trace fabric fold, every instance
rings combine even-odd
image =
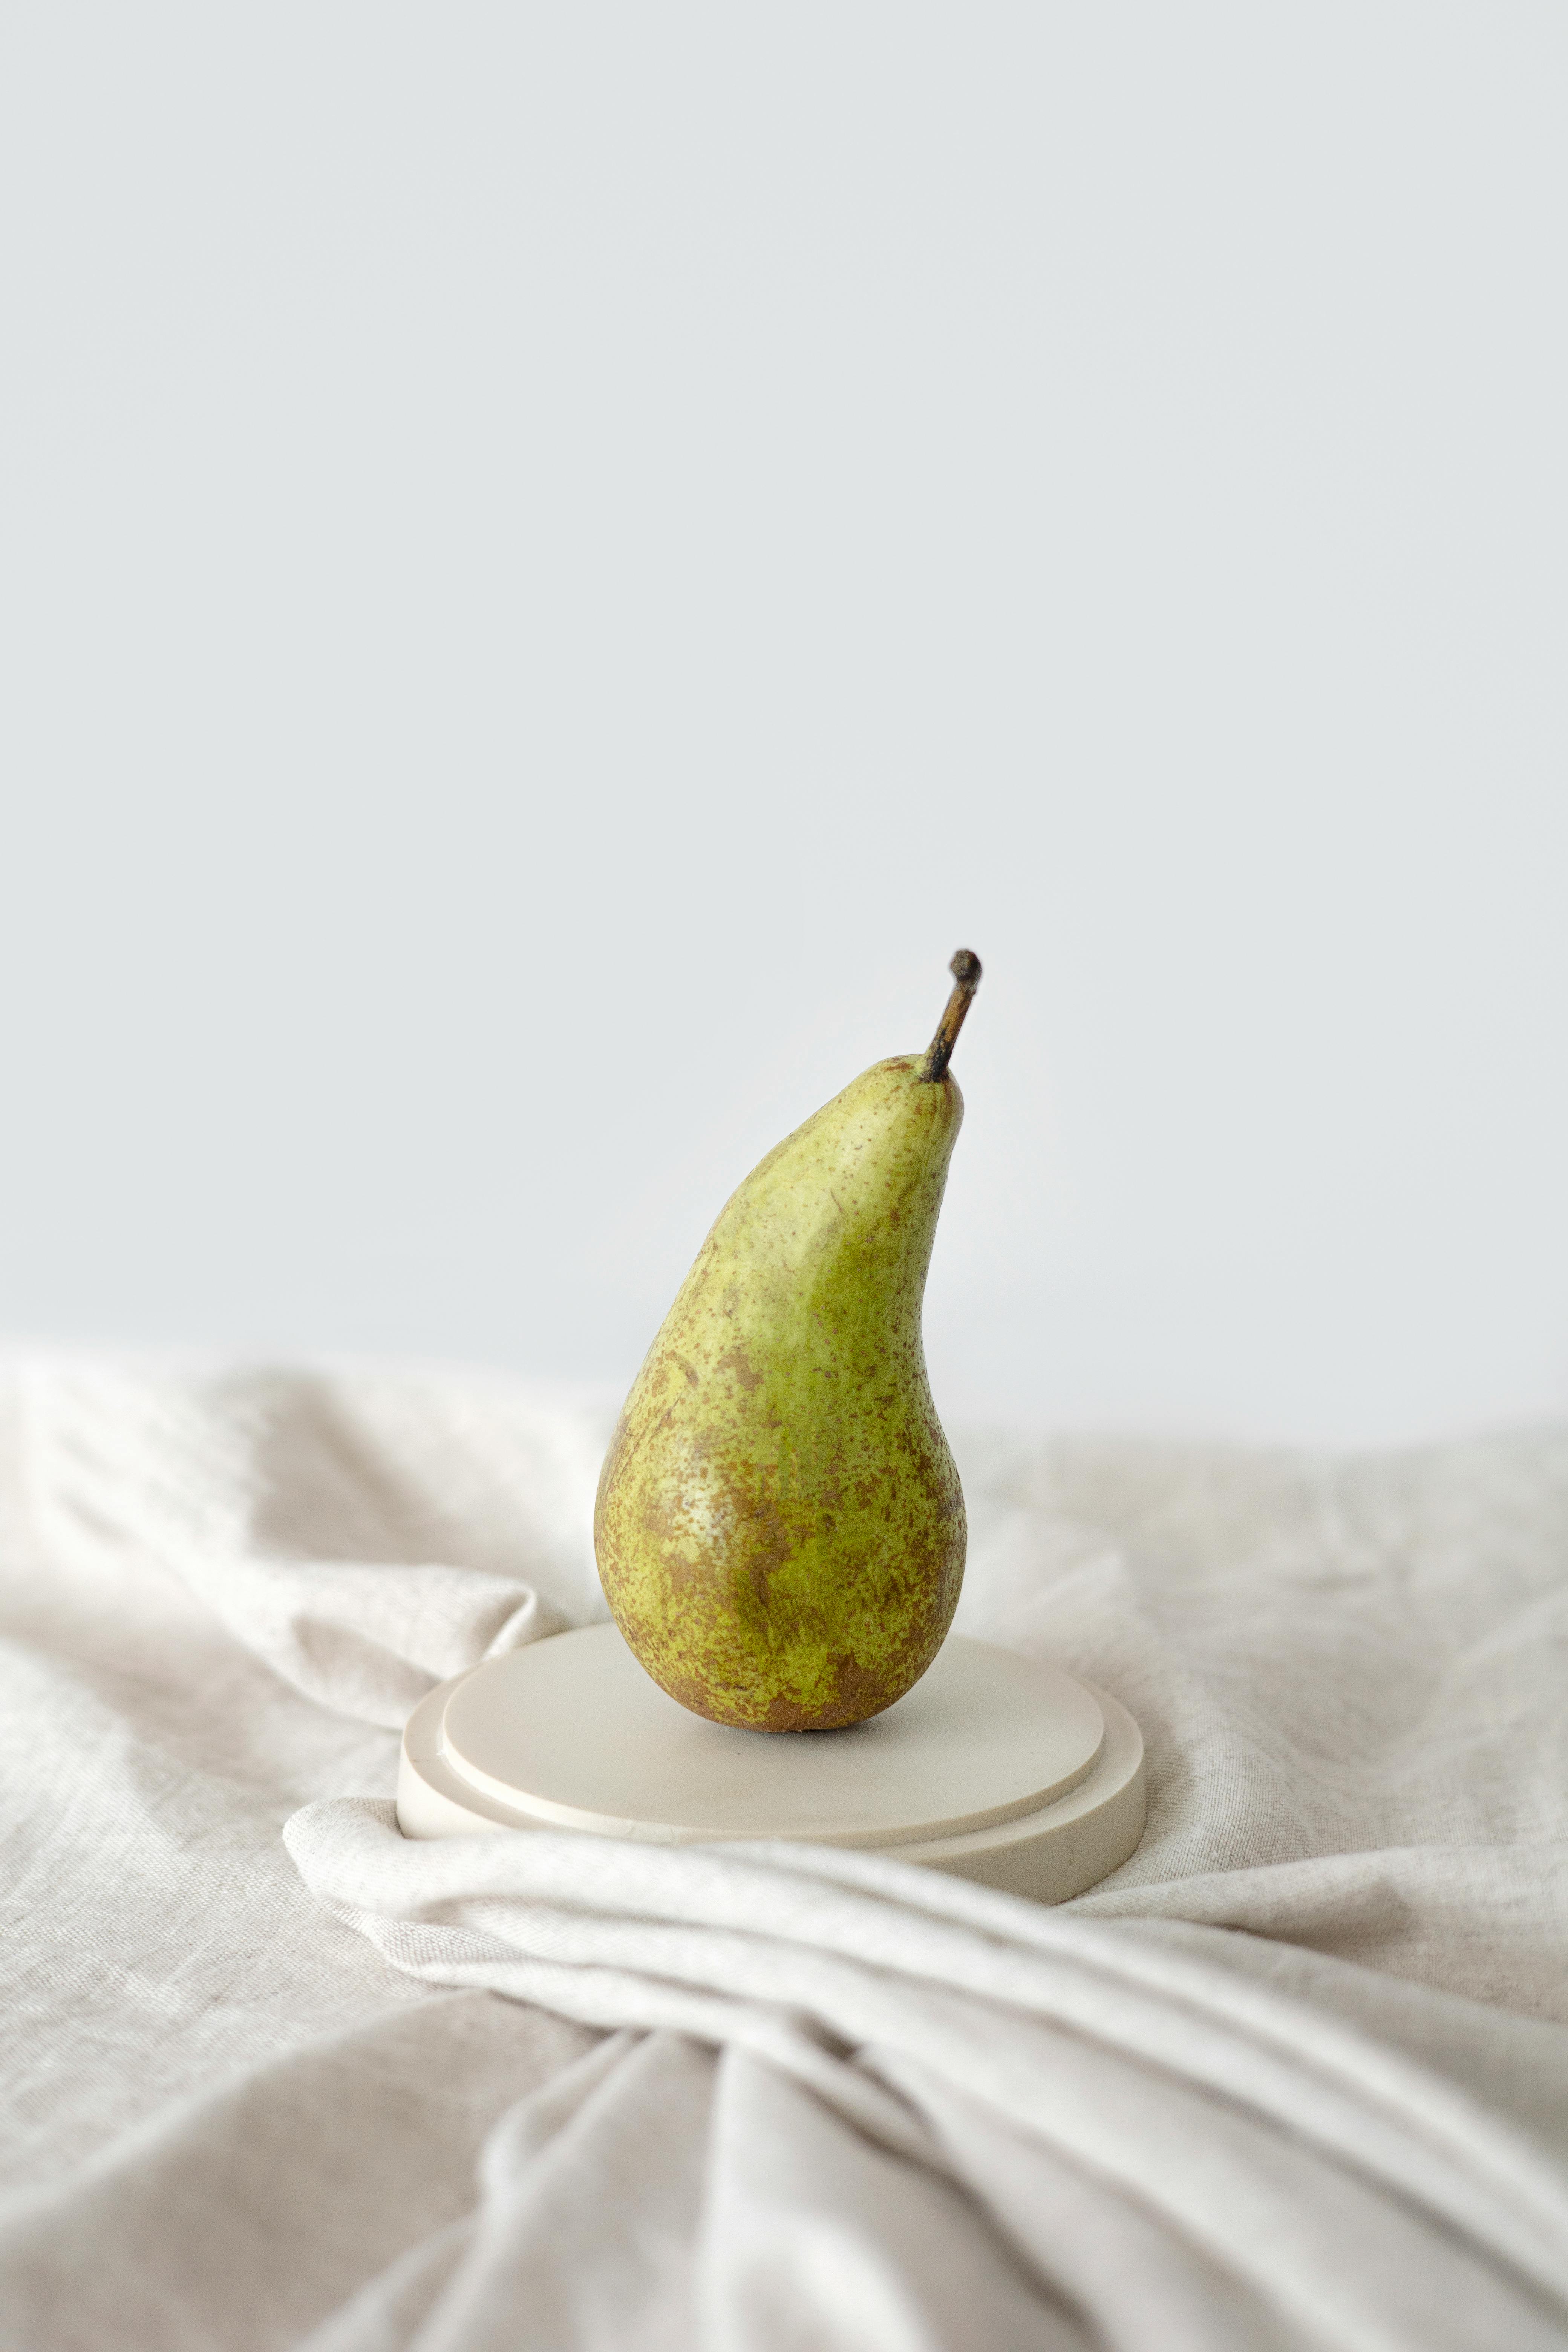
[[[985,2204],[986,2179],[966,2178],[952,2153],[969,2142],[953,2116],[1005,2131],[1085,2174],[1235,2282],[1301,2341],[1408,2341],[1548,2345],[1568,2335],[1568,2186],[1531,2145],[1443,2081],[1323,2014],[1195,1955],[873,1856],[782,1848],[660,1849],[544,1833],[408,1844],[384,1807],[343,1802],[315,1805],[289,1822],[287,1843],[313,1893],[399,1966],[432,1983],[479,1985],[602,2027],[684,2030],[792,2080],[858,2137],[865,2132]],[[868,2080],[896,2095],[921,2127],[878,2134],[859,2091]],[[1048,2298],[1058,2285],[1047,2266],[1037,2283]]]

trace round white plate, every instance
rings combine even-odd
[[[1083,1890],[1129,1857],[1142,1833],[1144,1811],[1142,1744],[1134,1723],[1115,1700],[1047,1664],[984,1643],[952,1636],[923,1679],[892,1708],[861,1725],[828,1733],[768,1734],[714,1725],[684,1710],[645,1675],[614,1626],[592,1626],[511,1652],[444,1685],[416,1709],[405,1731],[397,1812],[406,1835],[433,1836],[506,1828],[565,1829],[662,1844],[770,1838],[874,1849],[1052,1901]]]

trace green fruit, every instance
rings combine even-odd
[[[963,1100],[946,1064],[981,973],[978,959],[963,950],[952,961],[957,983],[929,1053],[889,1059],[867,1071],[760,1162],[723,1208],[651,1348],[623,1411],[600,1478],[595,1538],[602,1582],[619,1629],[648,1674],[687,1708],[721,1723],[779,1732],[852,1725],[892,1705],[931,1664],[953,1617],[967,1538],[961,1485],[930,1393],[920,1325],[926,1273]]]

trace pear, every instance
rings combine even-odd
[[[774,1732],[851,1726],[893,1705],[931,1665],[952,1620],[963,1570],[967,1530],[960,1480],[931,1397],[920,1325],[926,1276],[963,1099],[947,1065],[981,973],[979,959],[962,949],[951,961],[956,983],[929,1051],[876,1064],[776,1147],[746,1178],[721,1213],[651,1348],[622,1412],[600,1478],[594,1531],[601,1580],[617,1626],[648,1675],[685,1707],[720,1723]]]

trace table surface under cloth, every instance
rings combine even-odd
[[[1152,1811],[1141,1852],[1101,1889],[1054,1911],[876,1856],[810,1848],[658,1849],[555,1833],[405,1843],[391,1811],[399,1724],[426,1689],[488,1653],[603,1615],[587,1524],[607,1417],[597,1405],[475,1374],[364,1370],[180,1370],[52,1360],[14,1363],[0,1382],[0,1613],[5,2030],[0,2044],[0,2345],[22,2352],[498,2351],[506,2347],[713,2352],[1009,2352],[1013,2347],[1533,2352],[1568,2338],[1568,1427],[1532,1428],[1396,1454],[1346,1456],[958,1433],[973,1536],[959,1629],[1051,1657],[1117,1692],[1146,1732]]]

